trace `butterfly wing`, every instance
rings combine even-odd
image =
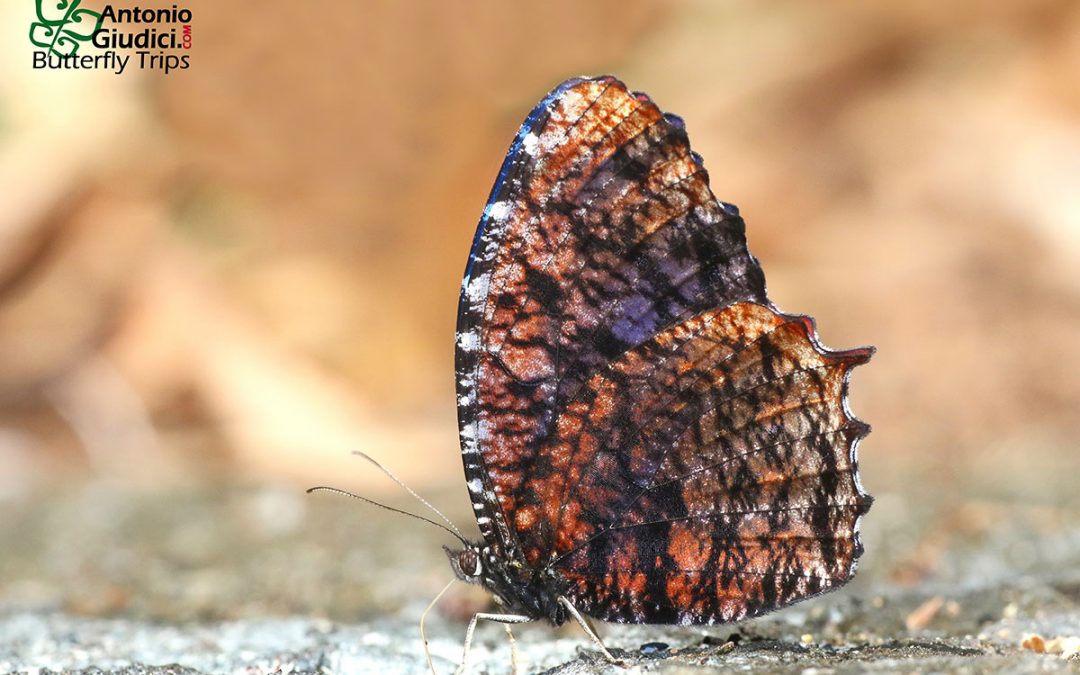
[[[581,395],[591,377],[624,354],[703,311],[741,301],[766,303],[764,275],[746,247],[743,223],[735,208],[715,200],[699,157],[692,153],[681,119],[662,113],[646,95],[632,93],[617,79],[604,77],[568,80],[543,99],[525,121],[510,148],[479,225],[462,285],[457,332],[456,366],[459,425],[467,482],[485,541],[503,555],[535,569],[554,558],[562,532],[560,518],[573,481],[566,473],[575,451],[558,442],[563,410]]]
[[[548,452],[570,456],[564,472],[570,478],[557,523],[556,556],[550,563],[569,584],[564,592],[582,612],[603,620],[640,623],[719,623],[757,615],[836,587],[851,578],[861,549],[857,523],[872,501],[858,482],[855,445],[869,428],[849,414],[845,397],[850,369],[870,359],[872,348],[833,352],[820,346],[811,319],[777,313],[773,308],[750,303],[739,303],[705,313],[667,329],[627,352],[592,377],[559,421],[560,437]]]

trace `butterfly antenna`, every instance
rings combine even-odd
[[[468,546],[468,543],[462,535],[454,529],[450,529],[441,523],[437,522],[426,517],[383,504],[373,500],[342,489],[326,486],[316,486],[305,491],[309,494],[316,492],[329,492],[353,498],[389,511],[411,517],[431,524],[447,532],[455,537],[464,544]]]
[[[361,457],[372,464],[416,499],[440,517],[457,536],[459,540],[466,541],[458,529],[450,519],[425,499],[408,486],[394,474],[375,459],[363,452],[359,451],[353,451],[353,454]]]

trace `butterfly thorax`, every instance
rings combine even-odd
[[[537,619],[546,619],[555,625],[560,625],[568,619],[565,608],[559,603],[560,590],[558,577],[548,570],[537,571],[515,561],[510,561],[498,555],[488,546],[469,543],[464,549],[456,550],[444,547],[455,575],[464,582],[480,585],[491,593],[503,611],[527,616]]]

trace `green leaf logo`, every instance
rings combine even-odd
[[[32,23],[30,29],[30,40],[34,45],[48,50],[60,56],[75,55],[82,43],[89,41],[101,26],[102,18],[100,13],[80,8],[81,0],[35,0],[38,20]]]

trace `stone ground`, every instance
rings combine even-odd
[[[54,494],[4,502],[0,531],[0,672],[153,673],[423,673],[428,671],[417,631],[418,616],[451,575],[439,546],[448,542],[435,530],[332,495],[306,495],[297,487],[223,485],[149,493],[96,481]],[[857,579],[845,589],[750,622],[698,629],[600,625],[605,641],[630,667],[625,671],[603,662],[581,631],[572,626],[556,630],[537,624],[516,627],[519,673],[695,672],[717,668],[753,672],[1080,672],[1080,503],[1071,463],[1057,461],[1042,471],[1017,471],[1006,484],[998,474],[969,477],[971,483],[945,490],[921,477],[891,471],[863,528],[867,551]],[[483,596],[458,584],[428,620],[431,651],[438,673],[454,672],[468,615],[485,608]],[[470,660],[471,672],[510,673],[510,649],[501,626],[481,624]],[[433,495],[440,504],[459,504],[464,496],[456,492]],[[460,507],[450,516],[466,523]]]

